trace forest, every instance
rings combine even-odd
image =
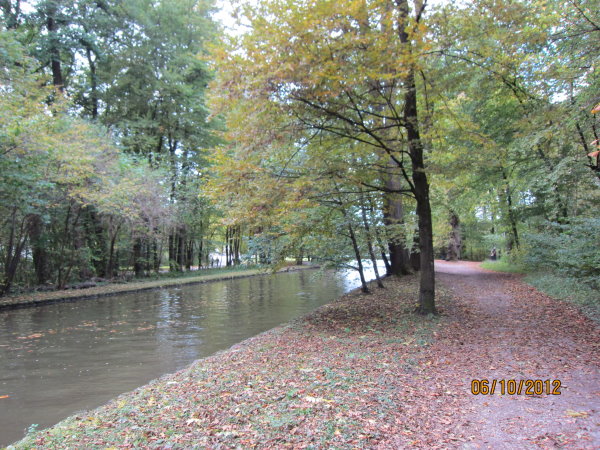
[[[600,289],[598,235],[600,228],[600,8],[594,0],[475,0],[461,3],[396,0],[352,0],[343,3],[329,0],[281,0],[231,1],[232,24],[220,23],[216,4],[212,0],[1,0],[0,45],[0,296],[32,289],[61,289],[84,281],[142,278],[165,272],[180,273],[210,267],[221,254],[224,266],[281,264],[309,259],[325,266],[358,269],[365,292],[364,263],[383,261],[389,276],[420,272],[419,312],[435,313],[434,259],[483,261],[495,248],[501,262],[540,274],[541,283],[596,293]],[[383,286],[385,273],[376,273],[378,283]]]

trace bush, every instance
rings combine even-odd
[[[600,219],[595,218],[575,219],[568,224],[547,223],[543,232],[524,235],[526,242],[526,252],[523,256],[523,261],[528,268],[538,271],[549,271],[561,276],[577,280],[596,290],[600,289],[600,253],[598,249],[598,230],[600,230]]]

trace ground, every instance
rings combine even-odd
[[[184,448],[190,447],[331,448],[600,448],[600,330],[573,307],[549,298],[521,282],[519,276],[485,271],[473,263],[437,263],[439,317],[414,315],[417,280],[415,276],[386,281],[386,289],[373,288],[370,296],[354,292],[292,324],[269,331],[114,400],[102,408],[70,418],[54,428],[34,434],[17,446],[21,448],[121,447]],[[561,380],[560,395],[472,395],[471,380],[529,379]]]

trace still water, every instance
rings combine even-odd
[[[357,277],[331,273],[320,276],[316,271],[301,271],[150,291],[8,311],[0,311],[0,445],[6,445],[23,437],[29,427],[46,428],[76,412],[100,406],[121,393],[132,390],[161,375],[179,370],[192,362],[306,313],[330,301],[358,285]]]

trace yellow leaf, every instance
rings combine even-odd
[[[566,415],[570,417],[588,417],[589,413],[584,411],[578,412],[570,409],[566,411]]]

